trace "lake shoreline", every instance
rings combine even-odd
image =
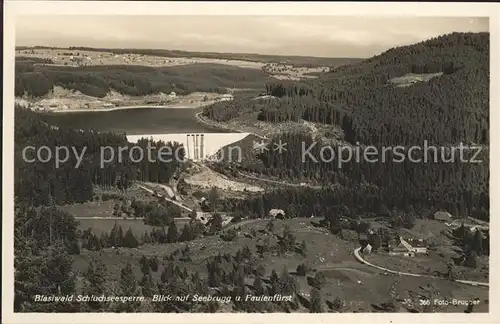
[[[215,103],[213,102],[208,102],[204,104],[200,105],[195,105],[191,104],[182,103],[184,104],[162,105],[146,105],[148,104],[141,105],[123,106],[107,108],[89,109],[75,109],[57,110],[47,111],[44,113],[51,113],[58,114],[62,113],[95,112],[107,112],[124,110],[135,109],[145,109],[149,108],[160,109],[188,109],[195,110],[209,105]]]
[[[99,132],[105,132],[124,133],[128,135],[155,134],[178,133],[232,133],[236,131],[227,129],[201,119],[196,115],[202,113],[204,107],[190,108],[182,109],[169,106],[147,105],[140,106],[126,106],[109,109],[71,111],[70,113],[59,112],[55,113],[49,112],[38,112],[44,121],[50,124],[58,126],[66,125],[76,129],[93,129]],[[101,112],[101,114],[96,114],[92,112]]]

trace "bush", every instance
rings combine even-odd
[[[297,275],[302,276],[306,276],[306,275],[309,270],[309,269],[305,264],[301,264],[299,265],[298,265],[296,270],[297,274]]]
[[[221,233],[220,236],[221,239],[228,242],[233,241],[235,240],[238,234],[236,229],[230,229]]]
[[[314,278],[313,281],[313,287],[319,290],[321,290],[324,286],[326,283],[326,279],[322,273],[320,272],[318,272]]]

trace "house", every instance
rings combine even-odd
[[[208,224],[208,223],[212,217],[213,216],[209,213],[201,212],[196,212],[196,219],[200,220],[201,223],[205,225]]]
[[[417,254],[425,254],[428,252],[427,247],[419,246],[413,246],[407,241],[401,237],[400,238],[400,243],[394,246],[390,246],[390,250],[389,254],[392,255],[402,255],[410,257],[414,257],[416,253]],[[419,242],[419,240],[412,240],[412,242]]]
[[[367,244],[362,250],[363,253],[370,254],[372,250],[372,246],[369,244]]]
[[[176,93],[172,91],[169,95],[170,98],[175,98],[176,97]]]
[[[445,211],[439,211],[434,214],[434,219],[437,220],[441,221],[448,222],[452,219],[452,215],[449,213]]]
[[[271,209],[268,214],[270,216],[268,217],[274,218],[281,219],[285,218],[285,212],[281,209]]]
[[[416,254],[426,254],[428,251],[426,247],[413,247],[412,252],[414,252]]]
[[[398,255],[401,256],[409,257],[413,257],[415,256],[415,252],[411,251],[407,251],[409,250],[402,246],[397,246],[395,247],[394,247],[390,250],[389,255],[394,256]]]

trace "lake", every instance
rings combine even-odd
[[[130,109],[96,112],[76,112],[40,113],[42,119],[50,124],[64,126],[79,129],[93,129],[97,131],[123,133],[130,135],[151,134],[180,133],[221,133],[222,131],[199,124],[195,119],[194,114],[200,110],[188,108],[139,108],[135,109]]]

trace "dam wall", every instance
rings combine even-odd
[[[182,144],[186,152],[186,157],[191,160],[198,161],[207,159],[215,155],[223,147],[241,140],[251,134],[249,133],[172,133],[170,134],[155,134],[133,135],[127,135],[127,140],[132,143],[137,143],[140,138],[147,138],[155,141],[172,142],[176,142]]]

